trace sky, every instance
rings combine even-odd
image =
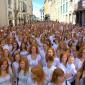
[[[32,1],[33,5],[33,13],[35,16],[40,18],[40,10],[43,6],[44,0],[34,0]]]

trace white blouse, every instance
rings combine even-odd
[[[33,67],[39,64],[39,61],[41,61],[41,56],[39,55],[38,54],[35,60],[32,59],[31,55],[29,55],[27,56],[28,62],[30,67]]]
[[[62,69],[66,75],[67,72],[67,69],[65,65],[62,63],[61,62],[58,66],[58,68]]]
[[[39,50],[40,55],[42,60],[42,65],[45,66],[46,66],[46,61],[45,56],[46,54],[42,48],[41,50]]]
[[[13,67],[15,76],[18,77],[18,73],[19,63],[15,62],[13,62]]]
[[[76,70],[78,70],[82,67],[82,63],[83,64],[79,58],[75,58],[74,65],[75,63]]]
[[[51,80],[53,72],[56,68],[55,66],[51,66],[49,69],[46,65],[46,67],[43,67],[44,72],[46,76],[46,83],[48,84]]]
[[[54,43],[53,43],[52,47],[55,51],[55,53],[58,47],[58,44]]]
[[[58,66],[60,63],[60,59],[57,57],[55,57],[54,60],[53,65],[57,67],[58,67]]]
[[[29,75],[27,71],[27,74],[24,74],[24,71],[20,71],[18,77],[19,78],[18,85],[28,85],[27,81],[28,82]]]
[[[21,51],[20,54],[21,56],[26,58],[27,57],[29,53],[26,51]]]
[[[61,84],[64,85],[71,85],[69,82],[68,80],[66,84],[66,81],[65,81]],[[56,84],[50,83],[47,85],[58,85]]]
[[[8,73],[8,75],[4,77],[0,77],[0,85],[12,85],[12,82],[11,77]]]
[[[83,83],[83,79],[82,78],[79,80],[79,84],[77,85],[85,85]]]
[[[30,77],[29,76],[27,83],[28,81],[27,85],[40,85],[38,83],[33,81],[31,77],[31,74]],[[45,81],[43,85],[47,85]]]
[[[76,76],[77,72],[74,64],[67,64],[66,68],[67,66],[67,73],[70,73],[72,76],[69,78],[67,80],[72,83],[75,79],[75,74]]]

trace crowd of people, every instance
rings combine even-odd
[[[75,25],[69,24],[60,23],[56,22],[48,21],[50,22],[40,22],[23,25],[20,25],[12,27],[6,27],[8,26],[2,27],[0,29],[0,85],[85,85],[85,29],[81,27]]]

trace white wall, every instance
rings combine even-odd
[[[6,4],[8,0],[0,0],[0,26],[8,25],[7,16],[7,4]]]

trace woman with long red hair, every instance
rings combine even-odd
[[[28,80],[28,85],[46,85],[45,76],[43,69],[40,65],[38,65],[34,67],[31,69],[31,74]]]
[[[39,55],[38,48],[36,44],[32,44],[34,45],[31,45],[30,50],[30,55],[27,56],[27,57],[29,64],[30,67],[33,67],[40,64],[41,65],[42,65],[41,60],[41,56]]]
[[[14,76],[11,75],[9,71],[9,67],[8,60],[5,58],[1,58],[0,61],[0,85],[12,85],[13,81],[12,83],[12,77]]]

